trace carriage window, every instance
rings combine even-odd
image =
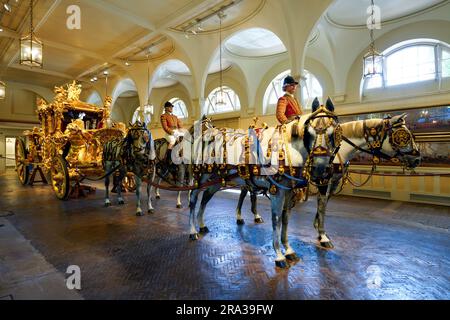
[[[274,78],[269,85],[266,90],[264,97],[264,114],[274,114],[276,110],[276,106],[279,98],[285,94],[282,89],[283,81],[286,76],[291,74],[291,70],[288,70],[281,73]],[[304,74],[306,81],[302,85],[302,102],[301,100],[302,109],[311,109],[312,102],[317,96],[321,101],[323,94],[323,90],[321,85],[317,78],[311,73],[305,69]]]
[[[362,78],[363,90],[368,90],[378,88],[384,88],[397,85],[407,84],[438,79],[446,77],[450,77],[450,46],[439,41],[427,39],[417,39],[399,43],[389,48],[383,52],[383,67],[384,75],[372,77]]]
[[[221,98],[220,87],[215,89],[209,94],[205,104],[205,114],[207,115],[237,111],[241,109],[240,101],[238,96],[230,87],[223,86],[223,95]],[[216,103],[222,98],[223,104]]]
[[[179,98],[174,98],[170,100],[169,100],[174,106],[173,110],[173,114],[177,116],[177,117],[181,119],[185,119],[188,118],[188,113],[186,105],[183,100],[182,100]]]

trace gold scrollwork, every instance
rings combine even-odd
[[[395,147],[402,148],[407,147],[410,143],[412,138],[410,132],[405,129],[401,128],[394,131],[393,130],[392,137],[392,143]]]

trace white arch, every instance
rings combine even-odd
[[[90,104],[94,104],[98,106],[103,106],[103,104],[102,99],[100,95],[97,91],[93,91],[89,96],[86,102]]]
[[[126,92],[131,92],[129,91],[136,92],[136,95],[138,91],[134,81],[133,80],[129,78],[125,78],[125,79],[120,80],[116,85],[112,93],[112,106],[120,95]]]

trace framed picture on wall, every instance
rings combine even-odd
[[[407,117],[405,119],[407,127],[414,133],[422,158],[422,167],[445,167],[450,168],[450,105],[442,106],[390,111],[340,116],[339,118],[341,123],[360,120],[382,118],[388,115],[394,116],[406,113]],[[355,158],[351,160],[351,164],[371,165],[372,156],[365,154],[358,154]],[[391,166],[395,164],[382,160],[380,165],[387,165]]]

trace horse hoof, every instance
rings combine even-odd
[[[333,249],[334,247],[334,246],[331,241],[326,241],[328,242],[320,242],[320,246],[327,249]]]
[[[237,225],[244,225],[245,223],[244,219],[237,219]]]
[[[161,198],[160,195],[155,195],[157,196],[154,198],[159,199]]]
[[[286,261],[287,260],[282,260],[280,261],[275,261],[276,268],[277,267],[283,269],[287,269],[289,267]]]
[[[155,210],[153,209],[148,209],[148,214],[154,214],[155,212]]]
[[[300,260],[300,259],[297,255],[296,253],[291,253],[293,254],[289,254],[285,255],[285,257],[287,260],[295,262]]]
[[[264,220],[261,218],[257,218],[253,221],[257,224],[261,224],[264,223]]]
[[[195,241],[199,239],[199,237],[198,233],[194,233],[196,234],[190,234],[189,238],[191,241]]]
[[[204,226],[206,227],[201,227],[199,231],[200,234],[205,234],[209,233],[209,231],[208,227]]]
[[[182,207],[182,205],[181,204],[177,204],[176,207],[177,209],[181,209]]]
[[[118,205],[124,205],[125,204],[124,200],[120,200],[119,202],[118,200]]]
[[[144,216],[143,212],[142,211],[138,211],[137,213],[136,211],[136,216]]]
[[[111,206],[111,203],[106,203],[105,202],[104,207],[106,207],[106,208]]]

